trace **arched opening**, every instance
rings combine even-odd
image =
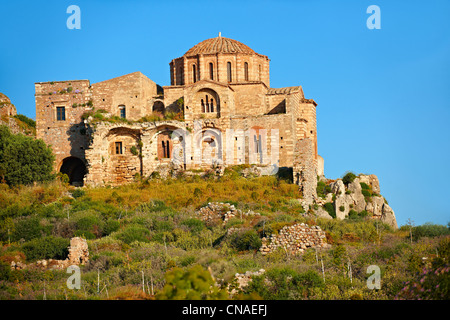
[[[209,63],[209,70],[210,76],[210,80],[214,80],[214,68],[213,63]]]
[[[164,108],[164,103],[161,101],[155,101],[152,109],[153,112],[156,113],[164,114],[165,106]]]
[[[83,180],[86,173],[86,167],[84,163],[81,159],[74,157],[68,157],[64,159],[62,164],[60,168],[60,172],[67,175],[69,178],[69,184],[76,186],[82,186],[83,184]]]
[[[245,81],[249,81],[248,65],[248,64],[246,61],[244,64],[244,77]]]
[[[213,90],[208,88],[203,88],[198,91],[195,96],[195,100],[198,101],[198,102],[200,106],[199,111],[200,109],[202,113],[217,113],[217,116],[220,116],[220,105],[218,93]]]
[[[193,82],[194,84],[197,80],[196,67],[195,63],[193,66],[192,64],[192,76]]]
[[[228,82],[232,82],[232,67],[231,62],[227,62],[227,78]]]
[[[222,162],[222,141],[221,132],[216,129],[206,129],[199,133],[196,139],[196,161],[202,166],[210,167],[213,164]]]

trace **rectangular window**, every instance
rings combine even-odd
[[[126,111],[125,106],[119,106],[120,113],[120,117],[122,118],[126,118]]]
[[[116,154],[120,154],[124,153],[122,151],[122,142],[115,142],[115,152]]]
[[[56,109],[57,117],[57,121],[65,121],[65,107],[57,107]]]

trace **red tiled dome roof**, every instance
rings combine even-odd
[[[256,52],[246,45],[238,41],[231,39],[219,36],[219,37],[208,39],[201,42],[196,45],[187,51],[183,56],[191,56],[199,54],[205,54],[228,53],[239,53],[256,54]]]

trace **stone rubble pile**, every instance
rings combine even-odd
[[[20,261],[11,261],[11,269],[16,270],[22,270],[27,268],[44,270],[49,269],[65,269],[71,265],[84,265],[89,259],[89,254],[88,245],[85,239],[79,237],[75,237],[71,239],[69,249],[68,247],[69,253],[68,258],[64,260],[57,260],[53,259],[43,260],[39,260],[34,263],[28,264],[28,265]]]
[[[244,273],[236,273],[235,276],[236,281],[237,285],[237,289],[233,288],[231,291],[229,287],[229,293],[232,295],[238,293],[238,291],[243,289],[245,287],[252,281],[252,277],[257,276],[259,276],[265,273],[265,269],[260,269],[259,271],[251,272],[252,271],[247,271]]]
[[[264,255],[274,251],[280,247],[285,249],[289,253],[294,255],[302,253],[308,248],[322,248],[330,246],[326,242],[326,236],[324,231],[318,226],[309,226],[303,223],[290,226],[285,226],[279,231],[278,235],[272,234],[269,241],[265,238],[262,239],[262,245],[260,249],[261,254]]]
[[[211,202],[206,206],[200,208],[196,213],[202,221],[204,221],[207,223],[213,222],[217,220],[222,220],[224,225],[229,220],[234,217],[255,216],[261,215],[250,210],[246,212],[236,208],[233,204],[216,202]]]

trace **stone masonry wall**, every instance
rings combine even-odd
[[[270,235],[269,241],[265,238],[263,238],[263,243],[259,251],[264,255],[265,255],[270,253],[281,247],[291,254],[294,255],[302,253],[309,248],[323,248],[329,246],[326,242],[326,236],[324,231],[318,226],[308,226],[308,224],[301,223],[290,226],[285,226],[279,231],[278,235],[274,234]]]

